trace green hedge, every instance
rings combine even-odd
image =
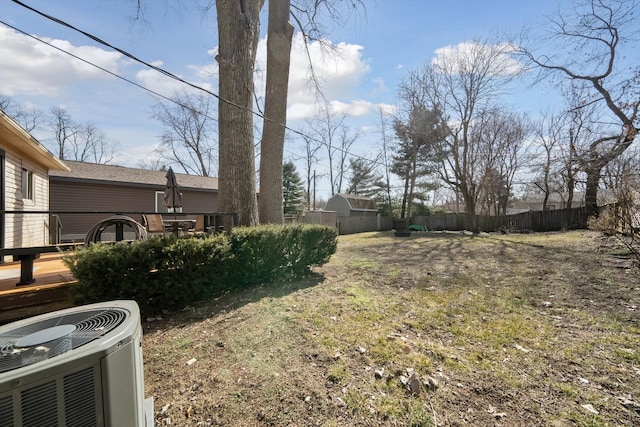
[[[88,246],[65,256],[64,261],[78,281],[71,288],[73,303],[80,304],[117,299],[132,299],[137,301],[143,313],[150,314],[181,308],[190,303],[219,295],[227,291],[247,286],[306,274],[310,267],[326,263],[337,248],[337,229],[314,225],[301,224],[282,226],[237,227],[228,234],[204,235],[176,238],[172,236],[153,237],[147,240],[112,245],[100,244]]]

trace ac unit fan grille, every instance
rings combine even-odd
[[[0,399],[0,425],[10,427],[14,427],[13,414],[13,400],[12,396],[7,396]]]
[[[121,324],[127,316],[128,311],[117,308],[90,310],[75,312],[38,321],[0,334],[0,373],[6,372],[49,359],[77,348],[103,336]],[[50,341],[45,341],[25,347],[18,346],[19,342],[30,342],[29,337],[46,335],[46,329],[59,330],[62,325],[71,325],[75,328],[68,328],[71,332],[62,336],[54,335]]]
[[[21,409],[23,416],[23,425],[28,426],[38,427],[57,426],[58,416],[56,381],[52,381],[22,392],[21,397]]]

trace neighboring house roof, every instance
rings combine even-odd
[[[43,166],[48,170],[65,171],[70,170],[64,163],[50,152],[12,118],[0,109],[0,141],[8,148],[9,148],[21,157],[29,159]]]
[[[65,163],[69,166],[70,170],[66,172],[54,171],[50,172],[50,180],[55,181],[71,181],[93,183],[99,182],[108,184],[123,185],[136,185],[141,186],[164,187],[166,183],[166,171],[157,171],[113,165],[109,165],[89,163],[65,160]],[[218,191],[218,178],[206,177],[176,173],[179,188]]]

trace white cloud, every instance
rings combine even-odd
[[[346,103],[339,101],[331,101],[330,104],[331,107],[334,112],[341,113],[347,116],[358,117],[365,116],[374,108],[374,104],[370,102],[362,100],[357,100]]]
[[[372,79],[372,83],[374,84],[374,88],[371,95],[373,96],[381,94],[385,94],[389,92],[389,88],[387,86],[383,78],[376,78]]]
[[[384,117],[390,117],[394,115],[397,111],[398,109],[397,105],[382,103],[376,104],[376,108],[380,111],[386,116]]]
[[[187,93],[200,93],[200,90],[176,79],[167,76],[156,70],[150,68],[146,68],[136,73],[136,77],[140,85],[166,97],[172,97],[176,94]],[[203,81],[195,81],[181,75],[173,73],[175,76],[186,81],[194,85],[215,93],[216,90],[211,82]],[[205,73],[202,71],[206,67],[189,66],[187,68],[192,69],[197,76],[205,77]],[[163,68],[163,61],[157,60],[151,63],[154,67]],[[206,77],[211,78],[210,74]],[[171,72],[171,69],[166,71]]]
[[[3,60],[0,69],[0,93],[11,96],[23,94],[34,95],[56,96],[80,81],[96,79],[110,79],[112,76],[82,61],[75,59],[59,50],[16,32],[8,27],[0,26],[0,56]],[[73,46],[69,41],[39,37],[52,45],[71,53],[117,74],[119,65],[124,63],[122,55],[117,53],[90,46]]]
[[[310,55],[315,74],[320,84],[324,97],[340,111],[351,116],[360,116],[366,114],[372,107],[371,103],[358,100],[352,101],[347,98],[370,70],[369,64],[362,59],[362,46],[344,43],[332,44],[328,41],[311,43],[307,54],[301,34],[295,34],[292,46],[288,99],[288,120],[295,120],[313,117],[317,109],[318,94],[316,86],[311,81],[311,71],[308,60]],[[194,90],[153,70],[145,69],[138,72],[136,76],[140,84],[166,96],[171,96],[177,92]],[[218,53],[217,47],[207,51],[212,61],[204,65],[190,65],[186,68],[191,70],[196,81],[181,77],[217,94],[219,69],[215,57]],[[256,94],[258,98],[264,97],[265,89],[266,54],[266,38],[259,41],[256,59],[256,72],[254,76]],[[386,90],[383,82],[377,81],[379,91]],[[153,64],[160,67],[161,63]]]
[[[460,69],[484,58],[492,60],[488,72],[493,75],[501,76],[517,74],[523,70],[523,65],[511,56],[515,51],[515,47],[507,43],[488,45],[472,42],[464,42],[453,46],[451,45],[440,48],[435,51],[435,56],[432,60],[432,64],[441,67],[446,68],[455,73],[460,72]]]
[[[362,57],[363,47],[355,44],[342,43],[334,44],[327,40],[312,42],[305,46],[301,33],[295,33],[292,46],[289,81],[288,104],[288,119],[293,120],[313,117],[319,97],[316,86],[311,80],[313,66],[313,72],[318,80],[322,94],[330,103],[335,103],[340,110],[350,115],[363,115],[364,110],[371,105],[362,101],[349,101],[349,97],[365,75],[370,71],[370,66]],[[264,73],[266,69],[266,38],[259,41],[256,62],[256,91],[259,96],[264,96]]]
[[[145,162],[149,164],[162,160],[158,152],[159,146],[158,142],[153,144],[127,147],[126,152],[115,152],[113,164],[116,164],[131,167],[141,167],[141,162]]]
[[[290,101],[287,110],[287,120],[291,121],[296,120],[303,120],[307,118],[315,117],[317,110],[315,104],[309,103],[291,103]]]
[[[208,50],[207,53],[213,60],[212,62],[203,66],[199,66],[191,65],[187,67],[192,70],[198,78],[202,80],[213,79],[217,80],[219,73],[219,66],[215,58],[218,53],[218,49],[216,46],[215,48]]]

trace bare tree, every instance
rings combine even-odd
[[[50,132],[52,136],[51,141],[44,141],[60,159],[103,164],[108,164],[114,159],[117,143],[108,139],[104,132],[91,123],[81,124],[76,123],[65,109],[58,107],[51,108],[48,118],[41,110],[33,108],[26,109],[19,105],[10,97],[0,95],[0,108],[15,119],[28,133],[41,128],[43,133]]]
[[[602,178],[604,188],[613,193],[622,188],[631,181],[637,182],[640,181],[640,152],[636,146],[632,146],[630,149],[607,164],[604,169]],[[634,191],[640,187],[634,186]]]
[[[357,132],[353,131],[350,127],[344,125],[339,128],[338,141],[338,145],[333,147],[332,146],[333,154],[328,154],[334,157],[335,161],[334,162],[335,168],[333,171],[332,194],[342,193],[343,185],[347,178],[347,174],[349,170],[349,166],[348,162],[350,158],[350,151],[352,146],[359,136]]]
[[[164,171],[168,170],[168,166],[164,163],[162,159],[149,158],[145,158],[138,161],[137,163],[137,167],[142,169],[158,171]]]
[[[569,208],[573,207],[573,200],[578,181],[579,169],[579,161],[578,148],[585,133],[584,129],[583,108],[576,110],[571,110],[566,114],[567,118],[568,126],[564,139],[565,143],[560,145],[562,160],[562,169],[561,176],[567,196],[565,203],[565,207]]]
[[[43,111],[36,108],[26,108],[23,106],[17,104],[10,96],[0,95],[0,109],[9,115],[28,132],[32,132],[40,128],[44,121],[45,120]]]
[[[483,111],[478,117],[477,124],[472,131],[474,140],[477,145],[480,159],[479,163],[484,171],[480,181],[481,193],[484,197],[485,205],[489,214],[505,214],[512,193],[514,179],[521,166],[522,161],[526,153],[524,148],[528,129],[525,118],[516,114],[497,109]]]
[[[17,107],[17,105],[15,101],[11,97],[4,95],[0,95],[0,109],[6,113],[9,114],[13,112]]]
[[[108,164],[113,160],[117,145],[116,141],[110,141],[105,134],[92,123],[80,124],[73,121],[70,116],[64,109],[55,107],[52,110],[51,129],[54,134],[54,138],[55,144],[58,150],[58,156],[62,159],[101,164]]]
[[[117,143],[109,141],[105,134],[92,123],[78,126],[76,132],[70,135],[67,144],[70,150],[70,159],[77,161],[100,164],[108,164],[113,160]]]
[[[381,181],[384,191],[380,194],[381,198],[377,201],[386,207],[386,214],[393,217],[392,206],[391,183],[391,143],[390,138],[388,135],[389,127],[388,120],[390,116],[384,113],[383,109],[379,107],[380,127],[380,153],[379,157],[382,162],[383,172]]]
[[[321,143],[305,135],[301,131],[305,144],[305,153],[303,158],[305,167],[304,171],[306,178],[306,192],[308,209],[310,210],[315,208],[315,186],[317,177],[316,175],[315,164],[319,161],[318,153],[322,147]],[[313,200],[312,197],[312,191],[313,193]]]
[[[566,119],[563,115],[546,112],[537,120],[532,125],[532,131],[539,150],[535,155],[532,165],[532,172],[534,175],[534,184],[543,194],[543,200],[542,209],[546,211],[548,201],[551,194],[562,190],[562,186],[559,178],[564,169],[559,163],[561,159],[560,154],[560,149],[567,125]]]
[[[507,84],[516,76],[520,69],[509,56],[513,50],[512,45],[504,43],[474,42],[460,45],[456,51],[441,56],[425,67],[421,75],[416,76],[421,80],[424,94],[431,108],[438,108],[445,119],[447,136],[443,140],[439,148],[444,163],[439,173],[444,182],[457,194],[461,195],[465,205],[465,211],[474,233],[480,232],[476,215],[476,208],[481,191],[481,184],[485,169],[482,160],[483,153],[477,138],[478,132],[474,132],[474,127],[480,127],[481,112],[493,109],[496,98],[504,92]]]
[[[56,155],[63,160],[66,158],[67,152],[69,149],[70,141],[77,136],[79,130],[77,125],[72,120],[69,114],[62,108],[58,107],[54,107],[50,109],[51,119],[51,126],[54,136],[54,142],[57,149]]]
[[[611,161],[621,154],[632,144],[638,132],[638,112],[640,105],[640,92],[637,87],[640,80],[640,68],[627,71],[621,66],[620,57],[625,43],[632,40],[640,31],[636,24],[639,4],[636,0],[580,0],[576,7],[551,19],[550,39],[546,41],[544,49],[537,49],[531,45],[520,48],[520,52],[546,76],[562,76],[589,96],[584,108],[595,103],[601,106],[601,117],[607,117],[611,122],[599,127],[599,132],[593,135],[590,145],[581,155],[581,163],[587,176],[585,200],[589,215],[597,215],[597,193],[602,169]],[[561,57],[548,53],[549,48],[559,52],[571,51],[570,55]]]
[[[215,127],[211,102],[211,98],[204,94],[195,95],[189,94],[175,95],[172,102],[164,102],[160,101],[154,105],[153,117],[163,125],[164,131],[161,137],[161,145],[158,151],[162,159],[170,163],[178,163],[185,173],[212,177],[215,173],[216,152]]]
[[[349,156],[349,150],[358,137],[357,133],[351,130],[345,123],[346,115],[336,112],[330,105],[325,105],[320,111],[319,115],[314,120],[307,120],[307,125],[311,138],[319,142],[325,149],[327,154],[329,179],[331,186],[332,195],[341,192],[343,183],[348,167],[347,160]]]

